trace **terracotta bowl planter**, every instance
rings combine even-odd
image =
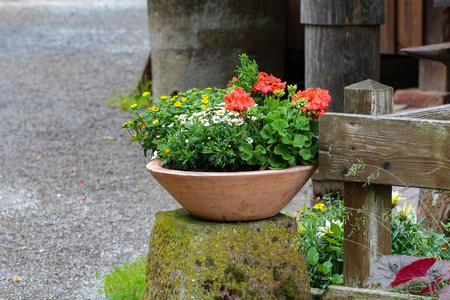
[[[155,178],[179,203],[183,207],[193,215],[201,219],[216,221],[249,221],[267,218],[275,215],[289,203],[313,174],[319,165],[301,166],[280,170],[249,171],[241,172],[201,172],[183,171],[167,169],[160,166],[160,160],[154,160],[147,164],[147,168]]]

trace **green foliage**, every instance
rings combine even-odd
[[[328,105],[329,97],[326,90],[326,96],[312,96],[316,102],[320,99],[322,108],[311,111],[304,107],[309,100],[303,97],[294,101],[296,86],[288,86],[288,98],[283,100],[285,84],[279,79],[258,71],[258,67],[255,61],[251,61],[246,54],[240,56],[241,66],[237,68],[238,76],[232,80],[227,89],[208,88],[201,90],[194,88],[174,96],[159,96],[155,101],[148,95],[148,102],[153,103],[147,110],[142,111],[142,105],[132,104],[129,109],[132,116],[129,121],[121,126],[130,133],[132,142],[140,143],[145,156],[150,149],[156,158],[160,158],[165,166],[171,169],[205,171],[224,171],[269,169],[281,169],[298,165],[309,165],[318,162],[318,121],[316,117],[318,111],[324,111]],[[265,91],[253,91],[255,86]],[[242,88],[249,93],[243,92]],[[296,105],[302,103],[301,107]]]
[[[448,249],[450,239],[446,238],[444,234],[436,233],[433,229],[427,230],[422,226],[426,219],[427,218],[422,218],[419,222],[415,222],[410,219],[400,215],[394,215],[392,218],[392,254],[415,256],[422,257],[434,257],[438,259],[450,260],[450,252]]]
[[[298,230],[309,271],[311,287],[323,288],[331,284],[338,285],[343,284],[343,243],[344,239],[343,228],[346,212],[343,201],[340,197],[334,198],[329,195],[325,195],[320,203],[311,208],[304,206],[302,210],[298,210],[298,215],[294,215],[298,223]],[[407,255],[419,257],[432,257],[443,260],[450,260],[450,239],[443,234],[435,233],[433,229],[429,230],[422,227],[425,218],[418,222],[414,221],[414,212],[412,206],[401,208],[393,206],[399,212],[391,217],[392,249],[392,254]]]
[[[247,54],[241,54],[239,57],[241,65],[237,67],[237,70],[235,70],[238,74],[237,80],[233,83],[237,86],[241,87],[248,93],[253,93],[253,87],[254,83],[258,80],[258,73],[259,75],[258,65],[255,60],[250,60]]]
[[[343,281],[343,242],[344,238],[343,231],[343,222],[344,208],[343,201],[340,197],[334,198],[329,195],[325,195],[318,204],[311,208],[304,205],[303,209],[298,211],[298,217],[296,214],[299,235],[302,243],[302,249],[305,254],[308,267],[311,287],[322,288],[332,284],[337,285],[342,285]]]
[[[113,271],[107,273],[103,279],[103,286],[100,291],[105,297],[108,300],[120,300],[124,299],[131,300],[141,300],[145,286],[145,273],[146,259],[142,257],[132,262],[126,262],[121,265],[116,267]]]
[[[131,105],[136,104],[140,106],[145,107],[149,106],[148,97],[145,97],[138,92],[137,93],[138,89],[137,84],[132,88],[134,92],[129,94],[122,91],[120,94],[115,94],[111,95],[107,101],[107,105],[117,107],[122,110],[128,109]],[[152,81],[148,81],[141,89],[147,91],[151,91]]]

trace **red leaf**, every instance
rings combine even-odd
[[[419,294],[421,295],[426,293],[430,293],[436,291],[436,284],[432,285],[431,286],[431,290],[430,292],[430,287],[428,286],[422,290]]]
[[[436,258],[426,258],[420,259],[415,261],[408,265],[398,271],[394,280],[390,285],[392,287],[405,283],[415,278],[423,277],[427,276],[428,271],[433,265],[436,261]]]

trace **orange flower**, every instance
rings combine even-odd
[[[284,90],[286,86],[286,82],[281,82],[281,79],[277,78],[272,75],[269,76],[268,74],[264,72],[260,72],[258,76],[258,80],[253,87],[253,91],[260,91],[266,94],[269,92],[273,93],[274,91],[283,90]]]
[[[294,105],[298,105],[301,111],[306,113],[306,115],[315,118],[321,117],[328,108],[329,103],[331,99],[330,95],[328,94],[328,90],[324,90],[320,88],[315,89],[309,88],[304,91],[299,90],[296,95],[292,97],[294,101]]]
[[[237,87],[235,91],[226,95],[223,99],[224,99],[226,103],[224,108],[230,111],[238,110],[243,111],[246,109],[255,105],[255,101],[253,99],[250,95],[250,93],[246,93],[244,89],[241,87]]]

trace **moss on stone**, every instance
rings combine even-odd
[[[289,299],[290,291],[297,294],[300,299],[311,299],[308,275],[303,253],[295,250],[290,244],[296,233],[293,219],[281,214],[265,220],[249,222],[228,223],[210,222],[197,219],[182,209],[157,213],[150,241],[146,273],[146,288],[143,299],[229,299],[283,299]]]

